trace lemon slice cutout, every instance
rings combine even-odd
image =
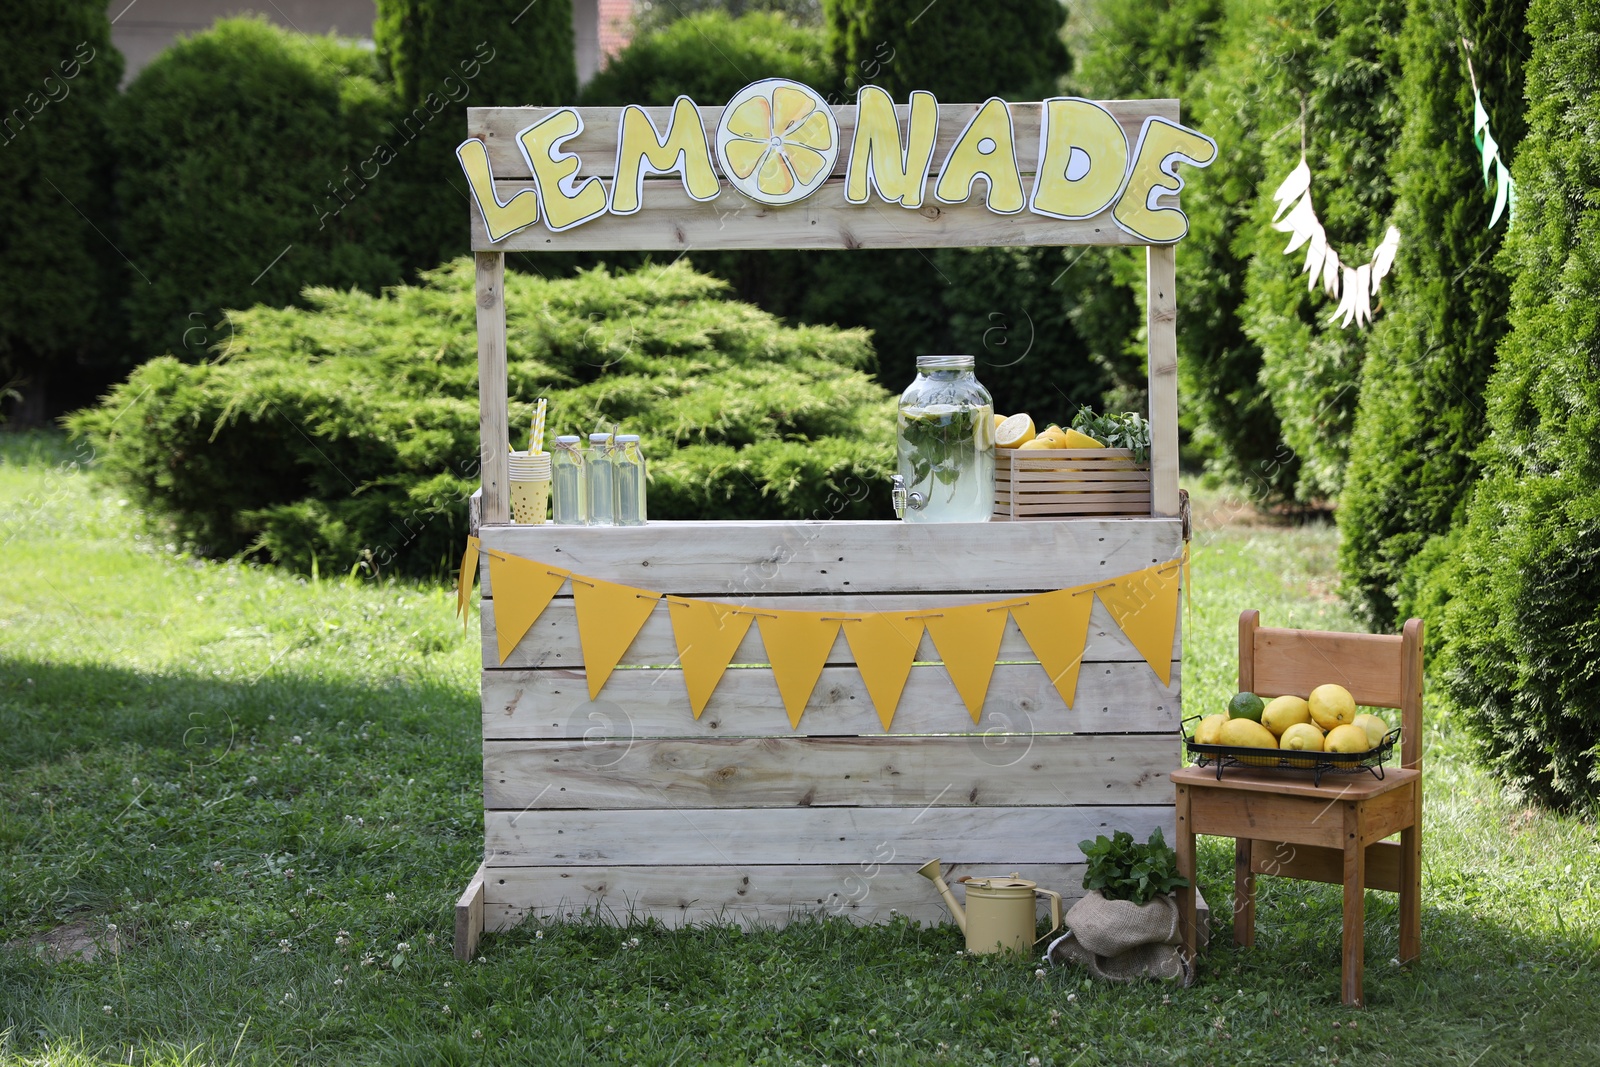
[[[736,108],[730,109],[727,127],[732,136],[765,142],[773,135],[773,127],[770,103],[767,98],[758,96],[746,100]]]
[[[754,173],[769,149],[767,142],[741,139],[734,139],[729,142],[725,149],[726,162],[734,175],[742,179],[750,177]]]
[[[811,182],[826,166],[826,161],[822,154],[802,145],[794,144],[786,144],[782,151],[797,179],[802,183]]]
[[[781,197],[790,192],[795,186],[794,177],[781,151],[772,151],[767,156],[756,177],[756,186],[760,191],[773,197]]]
[[[827,116],[815,110],[792,130],[783,134],[783,139],[788,143],[800,145],[819,151],[825,150],[832,138]]]
[[[781,85],[774,89],[772,96],[773,119],[772,124],[774,132],[785,137],[805,118],[818,109],[818,105],[803,87],[797,88],[786,85]]]
[[[736,190],[757,203],[778,206],[797,202],[823,186],[831,175],[841,149],[837,121],[824,99],[813,88],[789,79],[768,79],[748,85],[727,102],[714,141],[723,174]]]

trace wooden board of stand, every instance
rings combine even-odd
[[[943,906],[911,862],[942,855],[1034,878],[1073,897],[1080,888],[1058,874],[1082,861],[1076,842],[1118,828],[1172,831],[1172,790],[1164,775],[1177,760],[1181,638],[1174,641],[1172,684],[1165,686],[1096,603],[1073,706],[1069,709],[1010,622],[980,720],[974,724],[939,662],[914,665],[891,731],[884,731],[842,636],[837,640],[797,730],[790,726],[755,625],[701,717],[691,715],[666,608],[658,606],[596,700],[590,700],[572,601],[564,589],[503,665],[498,660],[493,595],[483,599],[486,924],[589,908],[676,921],[780,922],[797,914],[846,914],[865,921],[901,914],[936,917]],[[1033,528],[937,525],[916,529],[885,523],[717,523],[714,548],[706,524],[663,523],[638,529],[485,526],[483,548],[561,565],[577,574],[666,593],[704,595],[746,606],[848,612],[982,602],[1088,581],[1175,557],[1183,544],[1177,519],[1040,525]],[[1053,548],[1046,571],[974,565],[1011,544]],[[729,578],[765,561],[764,584],[798,592],[730,595]],[[872,893],[852,897],[849,879],[893,854],[899,866],[870,880]],[[832,585],[831,593],[806,578],[809,570]],[[698,876],[701,863],[722,871]]]
[[[507,929],[526,917],[601,916],[762,925],[831,914],[878,922],[897,914],[928,922],[948,917],[933,888],[913,872],[922,861],[940,854],[950,876],[1017,872],[1071,897],[1081,890],[1080,837],[1115,828],[1174,832],[1173,791],[1149,772],[1177,761],[1182,636],[1174,641],[1172,685],[1162,686],[1097,604],[1074,707],[1068,709],[1014,632],[1006,637],[992,688],[976,725],[938,664],[917,666],[891,732],[882,731],[844,644],[837,645],[798,730],[790,728],[766,665],[735,669],[697,721],[670,666],[670,623],[654,617],[597,700],[589,701],[569,598],[561,596],[502,666],[493,639],[492,581],[483,566],[485,819],[489,854],[458,903],[456,954],[475,954],[482,931]],[[1136,513],[967,527],[879,523],[655,523],[634,531],[510,526],[505,469],[507,378],[503,271],[505,251],[1105,244],[1131,243],[1105,216],[1076,222],[991,214],[983,204],[845,205],[834,181],[813,199],[783,209],[745,203],[729,186],[709,205],[689,202],[675,181],[651,179],[640,216],[603,219],[556,235],[538,225],[493,245],[473,212],[484,486],[481,508],[483,547],[658,592],[823,610],[919,608],[1017,596],[1100,580],[1174,558],[1182,548],[1178,482],[1174,247],[1147,247],[1151,451],[1144,500],[1075,502],[1130,505]],[[484,137],[505,196],[529,180],[512,138],[540,109],[469,109],[470,132]],[[580,175],[613,173],[616,112],[585,112]],[[1017,105],[1019,163],[1030,174],[1037,151],[1037,105]],[[1175,100],[1107,104],[1127,128],[1136,113],[1179,119]],[[950,143],[976,105],[941,105],[940,144]],[[1108,475],[1096,495],[1140,494],[1139,479]],[[721,108],[702,108],[702,121],[714,125]],[[758,637],[739,650],[753,657]]]

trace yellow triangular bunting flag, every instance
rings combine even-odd
[[[662,596],[624,585],[574,576],[573,589],[580,642],[591,700],[596,699],[609,676],[629,647]]]
[[[749,630],[753,616],[734,610],[734,605],[674,597],[667,597],[678,654],[694,717],[699,718],[732,657]]]
[[[490,576],[493,592],[499,661],[503,663],[558,591],[570,573],[540,563],[490,550],[488,554]]]
[[[1030,595],[1025,602],[1011,605],[1010,614],[1069,709],[1073,704],[1088,633],[1089,620],[1094,598],[1085,586],[1080,596],[1069,590]]]
[[[467,625],[465,614],[470,598],[471,590],[476,577],[481,539],[475,536],[469,536],[458,576],[456,614],[462,618],[463,626]]]
[[[1003,601],[999,604],[978,604],[949,608],[922,617],[951,679],[975,722],[979,720],[1003,635],[1007,612]]]
[[[1175,560],[1123,576],[1095,591],[1118,626],[1153,669],[1164,686],[1170,684],[1173,640],[1176,628],[1181,565]]]
[[[792,727],[796,729],[837,636],[840,624],[838,619],[819,612],[776,611],[758,613],[758,623],[769,663],[781,694]]]
[[[889,730],[922,637],[923,619],[892,613],[871,613],[856,619],[845,619],[842,625],[858,669],[885,731]]]

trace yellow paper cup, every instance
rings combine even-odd
[[[526,452],[512,452],[508,458],[511,513],[514,522],[520,524],[546,524],[550,491],[551,458],[548,453],[530,454]]]

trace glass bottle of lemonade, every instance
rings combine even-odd
[[[927,355],[917,357],[918,376],[898,401],[897,466],[910,502],[903,518],[910,522],[988,522],[995,504],[993,400],[974,374],[974,357],[967,355]]]

